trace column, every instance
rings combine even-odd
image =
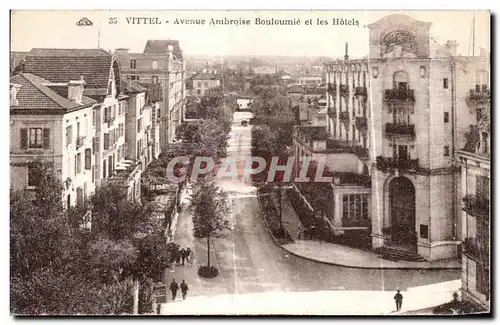
[[[335,207],[334,210],[333,221],[332,223],[334,227],[342,227],[343,206],[343,195],[341,194],[335,193],[334,196],[334,203]],[[343,234],[343,230],[335,230],[333,234],[338,235]]]

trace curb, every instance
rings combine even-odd
[[[394,270],[461,270],[461,267],[391,267],[369,266],[351,265],[315,259],[304,255],[299,254],[290,250],[283,245],[279,243],[270,230],[266,218],[262,215],[262,208],[260,215],[264,222],[266,227],[267,231],[275,243],[277,245],[290,254],[294,256],[315,262],[324,264],[328,265],[337,266],[348,268],[367,269]],[[260,199],[259,201],[259,205],[261,208]]]

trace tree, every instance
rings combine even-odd
[[[216,186],[214,182],[203,181],[197,182],[197,188],[191,198],[191,209],[193,214],[194,234],[196,237],[207,238],[208,259],[208,265],[210,268],[210,236],[219,236],[224,230],[229,229],[228,221],[224,219],[230,212],[230,202],[227,193]]]
[[[135,202],[128,201],[123,189],[116,185],[105,185],[98,188],[90,200],[92,209],[92,234],[97,235],[103,235],[113,240],[130,239],[139,234],[145,234],[153,232],[160,227],[158,221],[152,217],[155,206],[153,203],[143,205]]]

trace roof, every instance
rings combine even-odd
[[[70,80],[79,80],[82,75],[88,88],[107,88],[113,60],[113,56],[109,53],[100,49],[32,49],[26,58],[24,72],[33,74],[52,82],[66,82]]]
[[[18,84],[22,86],[19,90],[16,97],[18,101],[18,105],[13,108],[18,109],[36,109],[40,110],[63,109],[74,109],[96,103],[96,101],[85,96],[82,97],[82,104],[79,104],[64,97],[61,94],[64,90],[59,87],[51,87],[44,85],[49,83],[47,80],[28,73],[22,73],[10,78],[11,83]],[[67,87],[64,88],[67,94]]]
[[[140,93],[145,92],[149,89],[148,88],[143,86],[139,83],[136,81],[124,78],[121,79],[122,84],[122,88],[125,92],[130,93]]]
[[[171,45],[173,46],[173,53],[175,57],[181,60],[183,59],[182,54],[182,52],[179,45],[179,41],[177,40],[148,40],[145,47],[144,52],[144,53],[148,53],[163,54],[168,53],[168,46]]]
[[[191,79],[195,80],[219,80],[218,76],[213,74],[205,73],[200,73],[198,74]]]
[[[10,53],[10,68],[12,72],[19,64],[28,54],[30,52],[16,52],[14,51]]]

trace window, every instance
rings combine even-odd
[[[38,186],[40,182],[41,178],[41,164],[39,163],[32,163],[28,164],[28,186]]]
[[[89,148],[85,149],[85,168],[86,170],[90,170],[92,165],[91,150],[92,149]]]
[[[110,140],[109,133],[105,133],[104,136],[104,150],[109,150]]]
[[[69,146],[71,144],[72,140],[72,127],[71,125],[67,127],[66,128],[66,146]]]
[[[197,87],[201,87],[202,85],[202,83],[201,82],[197,82]]]
[[[136,60],[130,60],[130,67],[131,69],[135,69],[136,67]]]
[[[450,155],[449,146],[444,146],[444,156],[447,157]]]
[[[96,125],[96,114],[95,110],[93,110],[92,115],[92,124],[94,128]]]
[[[444,89],[448,89],[448,78],[443,78],[443,87]]]
[[[201,90],[199,89],[197,89],[197,94],[200,95],[201,94]]]
[[[444,112],[444,123],[449,123],[449,112]]]
[[[79,205],[83,204],[83,192],[82,188],[78,187],[77,190],[77,205]]]
[[[137,121],[137,132],[140,132],[141,131],[142,123],[142,118],[138,120]]]
[[[29,148],[42,148],[43,146],[43,140],[42,135],[43,129],[41,128],[30,128],[29,131]]]
[[[105,159],[103,162],[103,178],[106,178],[107,174],[107,164]]]
[[[76,155],[75,162],[75,175],[80,173],[81,171],[81,164],[82,166],[81,157],[81,153],[79,153]]]
[[[159,81],[158,76],[154,75],[152,77],[152,82],[155,84],[159,83]]]
[[[80,139],[80,122],[77,122],[77,129],[76,146],[78,147]]]
[[[152,62],[152,69],[158,69],[158,61],[154,60]]]

